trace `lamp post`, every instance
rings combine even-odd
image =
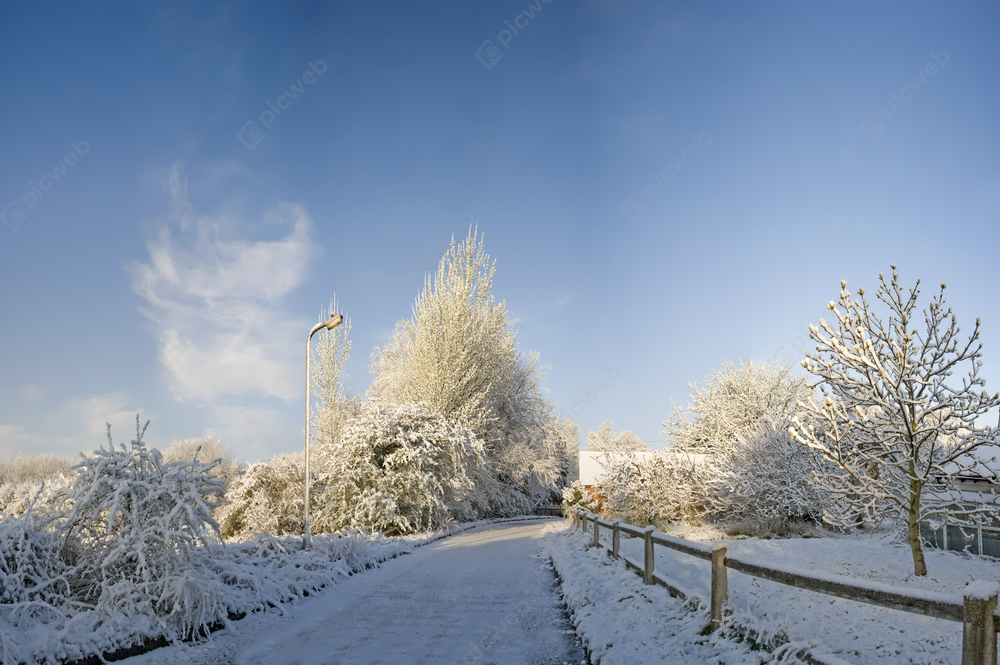
[[[330,319],[325,322],[319,323],[311,329],[308,336],[306,350],[305,417],[305,503],[303,551],[309,549],[311,543],[309,519],[310,495],[310,456],[309,439],[310,429],[309,418],[310,412],[309,408],[310,398],[310,347],[311,337],[317,332],[323,329],[332,330],[343,322],[343,314],[331,314]]]

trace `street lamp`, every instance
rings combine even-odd
[[[311,542],[309,520],[310,492],[310,456],[309,441],[310,427],[309,420],[310,412],[309,408],[310,396],[310,347],[311,337],[317,332],[323,329],[332,330],[343,322],[343,314],[331,314],[330,319],[325,322],[319,323],[310,330],[307,340],[306,355],[305,436],[305,506],[304,529],[303,550],[309,549]]]

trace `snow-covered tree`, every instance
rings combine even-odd
[[[609,421],[588,436],[588,449],[601,451],[600,462],[607,473],[599,488],[606,499],[603,509],[608,513],[644,525],[678,520],[727,519],[785,520],[814,513],[816,493],[810,482],[809,454],[793,442],[785,432],[775,432],[773,423],[784,423],[797,412],[797,402],[810,394],[803,379],[793,376],[787,366],[771,363],[726,363],[708,378],[704,386],[692,385],[690,414],[675,407],[672,419],[664,424],[671,439],[669,447],[647,457],[635,453],[648,448],[627,431],[616,436]]]
[[[818,462],[816,453],[796,442],[789,432],[791,421],[766,418],[754,426],[721,443],[711,455],[700,456],[704,466],[703,481],[706,485],[703,495],[707,509],[715,518],[724,520],[787,524],[790,520],[818,518],[822,513],[825,496],[812,479],[812,472]]]
[[[766,418],[779,419],[791,419],[798,413],[798,403],[808,399],[810,392],[803,378],[795,376],[788,366],[772,362],[764,363],[745,362],[738,365],[728,361],[706,378],[704,387],[691,382],[691,402],[687,410],[682,410],[674,403],[672,419],[663,423],[672,449],[696,453],[709,453],[721,443],[732,440],[742,432],[755,427]]]
[[[338,445],[341,433],[349,420],[357,416],[360,411],[360,400],[349,393],[344,384],[343,369],[350,357],[351,345],[351,320],[345,316],[343,323],[332,330],[321,329],[317,335],[318,339],[313,348],[311,365],[312,393],[315,399],[310,420],[315,433],[312,440],[314,446]],[[331,301],[328,309],[320,313],[319,322],[325,322],[333,315],[344,314],[335,296]]]
[[[240,476],[243,470],[232,451],[231,447],[222,443],[215,431],[208,430],[203,437],[194,437],[173,441],[170,447],[163,451],[163,458],[165,462],[183,461],[192,462],[196,460],[219,460],[212,470],[222,483],[226,491]]]
[[[265,532],[275,536],[304,534],[304,484],[305,478],[304,453],[299,451],[292,454],[276,455],[268,461],[259,461],[251,465],[229,489],[225,497],[225,503],[219,511],[222,538],[243,540],[258,532]],[[311,496],[312,509],[322,503],[322,491],[316,491]]]
[[[648,444],[642,442],[638,436],[627,430],[617,434],[613,430],[613,422],[609,420],[603,422],[597,431],[591,431],[587,438],[587,450],[607,454],[615,454],[633,451],[649,451]]]
[[[70,471],[75,462],[72,457],[59,456],[51,453],[43,453],[36,455],[20,453],[13,459],[0,459],[0,485],[23,483],[37,483],[57,479],[61,476],[68,476],[72,475]]]
[[[320,480],[324,486],[322,503],[316,511],[316,528],[334,531],[350,528],[373,528],[390,535],[443,526],[450,520],[471,520],[485,512],[487,500],[476,481],[485,461],[483,445],[469,429],[452,424],[444,417],[416,403],[398,405],[370,399],[363,407],[360,416],[349,423],[343,432],[339,445],[320,448],[318,456],[323,470]]]
[[[470,228],[469,236],[459,244],[453,239],[434,276],[428,276],[413,308],[412,319],[398,323],[391,342],[373,353],[371,371],[377,375],[371,390],[371,396],[393,404],[419,403],[458,426],[468,428],[485,446],[492,478],[481,472],[479,481],[490,497],[490,514],[503,515],[527,510],[557,488],[560,475],[558,461],[544,454],[546,403],[542,396],[541,377],[537,354],[521,355],[516,343],[516,334],[503,301],[497,302],[490,292],[495,269],[476,231]]]
[[[558,483],[559,487],[566,487],[578,479],[579,473],[579,455],[580,433],[579,427],[571,418],[559,416],[553,406],[543,421],[544,436],[543,445],[543,457],[554,460],[560,476]]]
[[[958,339],[960,330],[951,308],[945,308],[945,284],[923,312],[923,326],[918,321],[919,280],[910,290],[901,288],[895,264],[888,284],[882,274],[876,295],[889,309],[885,321],[870,307],[861,288],[855,300],[842,280],[839,303],[828,304],[837,319],[832,325],[823,320],[809,332],[818,347],[802,365],[819,380],[823,399],[809,400],[806,407],[815,424],[798,419],[792,433],[798,441],[819,452],[831,468],[817,468],[816,479],[833,500],[823,514],[826,522],[847,528],[863,521],[878,522],[885,518],[896,518],[906,524],[916,575],[927,575],[918,526],[926,520],[970,525],[992,508],[980,503],[965,510],[957,505],[953,484],[959,475],[993,475],[977,457],[977,447],[998,442],[999,429],[978,425],[976,420],[1000,404],[1000,396],[986,393],[980,373],[979,319],[967,340]],[[963,366],[969,371],[959,382],[951,377]]]

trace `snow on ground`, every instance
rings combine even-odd
[[[728,586],[733,615],[728,620],[763,635],[765,639],[783,638],[808,647],[814,657],[830,661],[829,654],[845,662],[891,664],[957,664],[961,661],[962,624],[850,601],[755,578],[729,569]],[[760,540],[756,538],[728,540],[729,555],[770,565],[786,565],[900,587],[961,595],[970,581],[983,580],[994,583],[1000,580],[1000,563],[996,559],[948,551],[925,549],[928,572],[926,578],[913,575],[909,545],[899,542],[892,533],[881,532],[861,535]],[[655,549],[655,569],[678,587],[689,591],[705,605],[710,596],[710,563],[657,545]],[[643,559],[643,541],[621,536],[621,553],[641,563]],[[592,541],[592,531],[581,535],[578,528],[567,537],[581,548]],[[601,529],[601,543],[611,547],[611,529]]]
[[[689,603],[673,597],[661,586],[646,586],[639,575],[600,550],[586,547],[588,542],[577,530],[571,530],[564,524],[547,527],[546,554],[550,556],[562,581],[563,593],[578,633],[591,652],[591,660],[606,665],[643,665],[649,663],[755,664],[766,662],[798,663],[791,648],[773,653],[754,649],[751,645],[725,630],[706,635],[702,633],[709,624],[709,612],[704,603],[696,599]]]
[[[566,617],[557,582],[547,558],[541,552],[541,534],[547,522],[514,522],[482,526],[431,544],[383,564],[378,570],[356,575],[323,592],[287,607],[285,617],[273,613],[251,616],[212,636],[209,642],[196,645],[174,645],[123,661],[132,665],[218,665],[227,664],[268,665],[382,663],[431,663],[438,665],[455,663],[554,664],[585,662],[583,652]]]

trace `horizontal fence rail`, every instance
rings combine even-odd
[[[854,578],[790,566],[768,565],[750,559],[728,556],[728,544],[721,540],[711,546],[655,532],[653,527],[642,528],[616,520],[609,521],[581,510],[568,513],[575,526],[578,521],[584,534],[589,524],[593,525],[592,546],[600,546],[600,529],[612,530],[612,556],[644,576],[645,584],[659,584],[681,598],[686,598],[690,592],[675,586],[654,570],[654,544],[711,562],[711,623],[713,630],[720,625],[728,593],[727,568],[765,580],[854,601],[963,623],[963,648],[962,665],[997,665],[997,634],[1000,630],[1000,618],[994,614],[998,602],[996,583],[972,583],[964,595],[890,586],[876,582],[860,583]],[[622,533],[645,541],[644,561],[640,563],[619,555],[619,538]]]

